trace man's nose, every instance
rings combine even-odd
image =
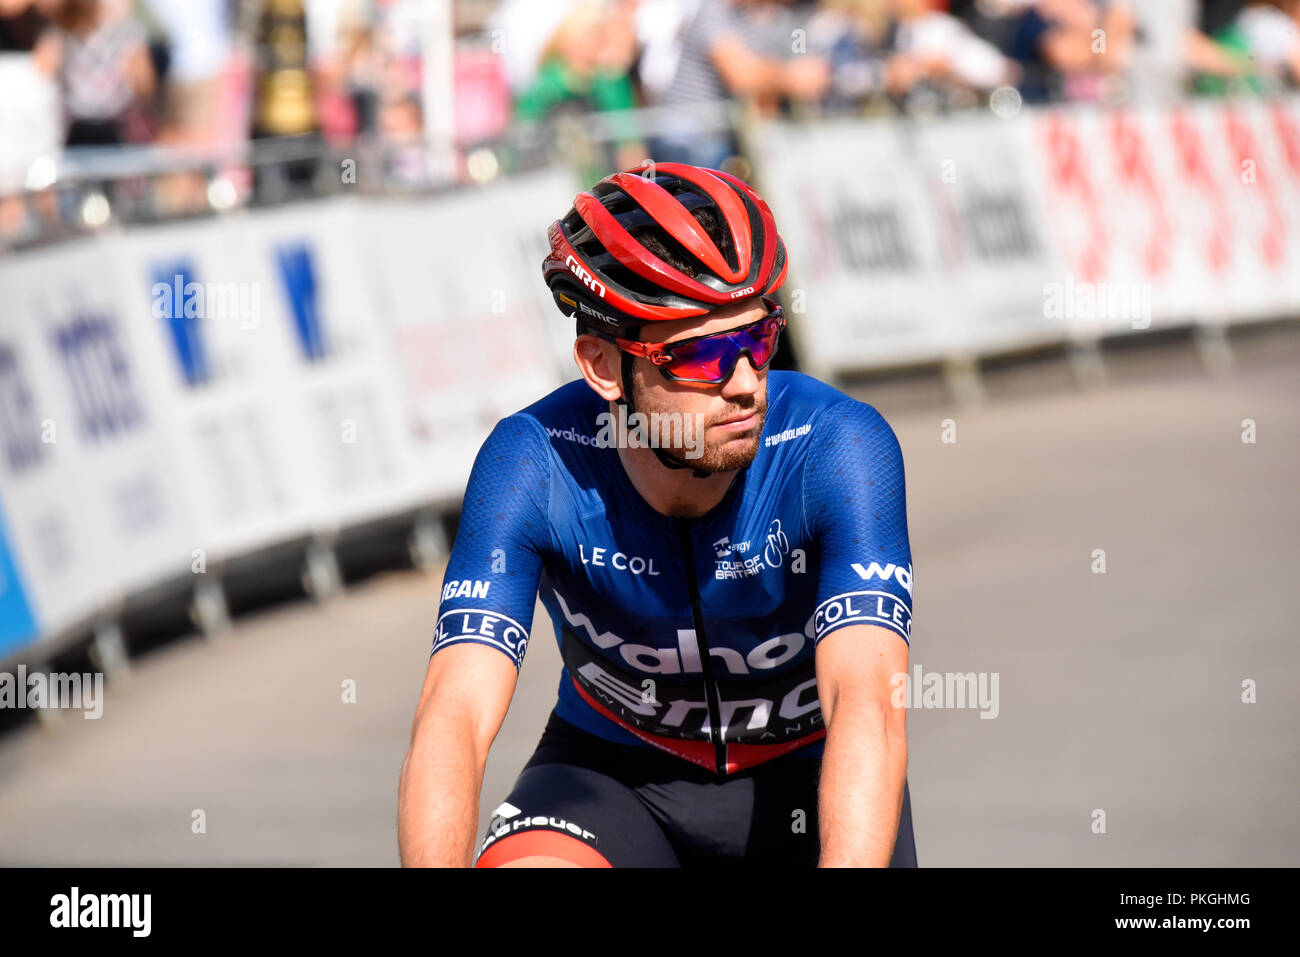
[[[721,394],[722,398],[732,398],[753,394],[757,391],[759,384],[758,374],[751,361],[748,353],[744,353],[739,358],[731,374],[722,385]]]

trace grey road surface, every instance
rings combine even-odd
[[[900,437],[905,457],[916,587],[911,663],[926,672],[997,675],[996,708],[914,709],[909,716],[910,775],[919,861],[924,865],[1300,865],[1300,695],[1300,449],[1300,338],[1292,328],[1238,345],[1235,371],[1212,379],[1183,345],[1110,359],[1111,381],[1090,391],[1069,384],[1062,363],[1018,367],[990,378],[987,404],[959,410],[922,383],[853,390],[883,411]],[[110,686],[99,721],[66,714],[49,727],[31,723],[0,740],[0,864],[395,865],[395,790],[428,653],[441,574],[389,574],[369,580],[322,607],[299,602],[240,619],[231,637],[217,642],[188,638],[141,660],[128,679]],[[514,704],[490,758],[481,801],[480,830],[534,746],[555,696],[560,662],[541,607]],[[1245,419],[1255,422],[1256,442],[1242,442]],[[343,701],[348,681],[355,682],[355,704]],[[941,441],[949,418],[957,441]]]

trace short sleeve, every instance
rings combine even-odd
[[[689,28],[689,36],[706,51],[717,41],[725,36],[738,34],[735,14],[728,0],[701,0],[699,9]]]
[[[804,518],[817,550],[817,603],[813,619],[814,643],[846,625],[869,624],[890,628],[910,644],[912,605],[912,568],[906,518],[905,483],[901,449],[893,430],[874,407],[849,399],[829,408],[813,428],[819,444],[808,456],[803,475]]]
[[[504,653],[518,669],[523,661],[534,611],[543,558],[549,546],[549,498],[550,452],[539,424],[529,416],[518,414],[499,421],[479,451],[468,481],[458,530],[443,582],[439,611],[431,655],[458,642],[473,642],[488,645]]]

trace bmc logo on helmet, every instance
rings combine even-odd
[[[575,259],[571,254],[566,257],[566,265],[584,284],[587,288],[596,293],[603,299],[607,293],[605,287],[586,271]]]
[[[608,324],[616,325],[618,324],[616,319],[589,306],[581,300],[576,300],[578,306],[581,311]]]
[[[751,285],[731,293],[730,296],[731,299],[736,299],[753,293],[755,287]]]

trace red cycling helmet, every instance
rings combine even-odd
[[[699,316],[735,300],[774,293],[787,278],[786,252],[768,205],[747,183],[723,171],[666,162],[610,175],[576,197],[569,212],[549,228],[550,251],[542,263],[544,277],[560,310],[608,333],[625,332],[649,323]],[[648,228],[648,233],[691,265],[693,272],[683,271],[660,258],[632,234]],[[719,248],[693,213],[705,207],[716,216],[725,240]]]

